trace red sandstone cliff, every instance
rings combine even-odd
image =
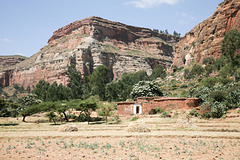
[[[114,22],[98,17],[91,17],[74,22],[54,32],[52,37],[48,41],[49,45],[42,48],[40,52],[37,53],[28,59],[7,70],[0,72],[0,85],[5,86],[12,85],[16,83],[25,87],[35,85],[41,78],[51,83],[55,81],[59,83],[67,84],[67,79],[65,72],[71,63],[75,63],[78,70],[85,76],[91,74],[94,68],[101,64],[106,65],[109,69],[109,77],[114,78],[118,78],[125,72],[135,72],[141,70],[146,70],[149,75],[152,70],[152,68],[158,64],[168,67],[171,65],[174,55],[174,47],[178,40],[177,37],[169,35],[155,33],[150,29],[126,25],[118,22]]]
[[[17,56],[17,55],[15,56],[0,56],[0,70],[6,69],[7,68],[11,66],[13,66],[25,60],[26,58],[22,56]]]
[[[219,5],[213,15],[204,21],[199,24],[183,37],[176,46],[176,54],[172,66],[182,67],[186,67],[194,61],[194,63],[201,63],[205,57],[213,57],[215,60],[221,56],[221,46],[223,38],[225,33],[232,29],[238,29],[240,32],[240,0],[226,0]]]

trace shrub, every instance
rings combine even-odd
[[[214,59],[211,57],[208,57],[204,58],[202,63],[206,65],[213,64],[214,63]]]
[[[224,102],[226,99],[226,92],[224,91],[216,90],[218,91],[214,91],[209,94],[209,98],[213,99],[213,101],[222,102]]]
[[[231,88],[229,92],[227,97],[230,109],[231,108],[240,108],[240,100],[239,102],[240,96],[240,88]]]
[[[156,113],[161,113],[165,111],[163,110],[165,109],[156,107],[155,109]]]
[[[187,88],[188,86],[189,85],[183,84],[179,87],[182,88]]]
[[[137,116],[133,116],[135,117],[132,117],[130,121],[135,121],[139,119],[139,117]]]
[[[210,118],[211,116],[210,112],[211,110],[211,106],[209,102],[205,102],[201,105],[200,110],[200,112],[199,113],[202,118]]]
[[[228,109],[224,103],[221,103],[216,101],[212,103],[211,108],[211,117],[216,118],[221,118],[225,113],[226,115],[227,109]]]
[[[188,113],[192,116],[198,117],[199,115],[199,114],[196,109],[193,109]]]
[[[162,111],[161,117],[165,117],[164,118],[167,116],[167,112],[165,110],[163,113]]]
[[[214,77],[209,77],[211,78],[207,78],[201,81],[200,84],[202,86],[209,87],[209,88],[214,86],[218,81],[218,79]]]
[[[150,81],[141,81],[139,82],[133,86],[133,88],[131,94],[132,98],[135,99],[138,97],[149,97],[162,96],[163,94],[158,84],[154,82]]]

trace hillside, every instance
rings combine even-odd
[[[167,68],[171,66],[175,54],[174,47],[178,41],[178,37],[154,32],[150,29],[126,25],[118,22],[114,22],[98,17],[91,17],[74,22],[54,32],[52,37],[48,40],[48,45],[44,47],[37,53],[28,59],[12,67],[6,68],[0,72],[0,84],[4,87],[17,83],[21,86],[25,87],[35,85],[41,78],[51,83],[55,81],[59,83],[67,84],[67,78],[65,74],[68,66],[73,63],[76,64],[76,68],[81,72],[83,76],[88,76],[93,72],[94,68],[100,65],[104,65],[108,67],[109,71],[108,76],[112,79],[118,78],[126,72],[134,72],[144,70],[149,74],[151,74],[152,70],[156,65],[160,64]]]
[[[212,57],[215,59],[219,59],[222,53],[221,50],[221,46],[224,36],[228,31],[232,29],[236,29],[240,31],[240,0],[225,0],[224,2],[220,3],[213,15],[204,21],[199,24],[195,27],[182,38],[181,38],[179,42],[176,46],[176,54],[174,58],[173,65],[179,68],[182,67],[188,67],[192,63],[201,63],[205,57]]]

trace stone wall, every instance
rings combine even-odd
[[[197,98],[176,98],[168,97],[164,98],[150,97],[141,97],[137,99],[137,103],[131,102],[122,102],[117,104],[117,113],[120,115],[124,116],[126,115],[130,115],[134,113],[134,104],[139,104],[139,106],[141,106],[143,115],[148,115],[151,110],[157,108],[155,107],[166,109],[164,110],[181,109],[191,109],[199,106],[199,99]]]

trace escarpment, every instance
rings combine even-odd
[[[236,29],[240,31],[240,0],[226,0],[219,5],[213,15],[204,21],[199,24],[195,27],[182,38],[181,38],[179,42],[176,46],[176,54],[172,66],[182,67],[186,67],[193,63],[202,63],[203,59],[207,57],[212,57],[215,59],[219,59],[222,53],[221,50],[221,46],[225,33],[232,29]]]
[[[48,45],[44,47],[37,53],[28,59],[14,66],[2,69],[0,72],[0,85],[3,87],[15,84],[16,83],[24,87],[36,85],[39,80],[43,79],[51,83],[55,81],[59,83],[67,84],[68,79],[65,73],[69,65],[73,63],[76,64],[76,68],[81,72],[83,76],[87,76],[91,74],[96,67],[100,65],[104,65],[108,67],[109,71],[108,76],[113,79],[119,78],[126,72],[135,72],[140,70],[144,70],[149,74],[151,74],[153,68],[159,64],[167,68],[171,66],[174,57],[175,51],[174,47],[178,41],[178,37],[154,32],[150,29],[126,25],[118,22],[114,22],[98,17],[90,17],[88,18],[74,22],[54,32],[52,37],[48,40]]]

